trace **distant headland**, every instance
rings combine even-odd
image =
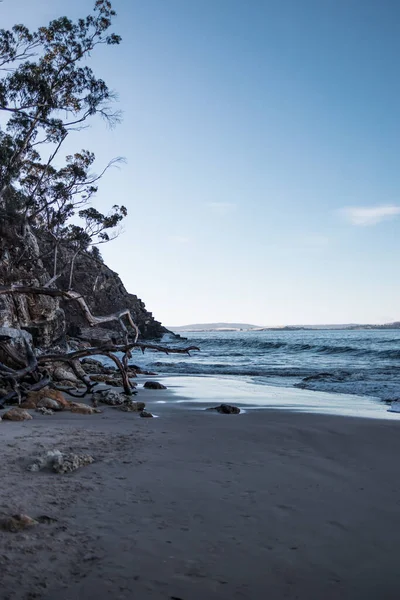
[[[332,324],[280,326],[262,326],[244,323],[230,323],[220,322],[214,323],[192,324],[180,326],[168,326],[167,329],[176,333],[189,332],[222,331],[286,331],[309,330],[338,330],[385,329],[400,329],[400,321],[396,322],[383,324]]]

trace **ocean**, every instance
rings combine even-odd
[[[185,338],[178,339],[166,334],[162,343],[175,347],[197,345],[201,352],[194,352],[189,356],[177,354],[166,355],[147,351],[143,356],[135,353],[132,362],[161,375],[214,377],[223,378],[249,385],[280,387],[373,397],[380,400],[390,401],[400,399],[400,330],[284,330],[280,331],[253,331],[197,332],[185,333]]]

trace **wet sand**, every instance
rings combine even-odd
[[[269,410],[249,411],[242,415],[222,415],[170,406],[171,391],[142,391],[138,397],[161,418],[145,419],[107,407],[102,414],[89,416],[60,413],[48,417],[33,413],[34,420],[23,423],[1,422],[2,458],[0,465],[0,512],[4,514],[25,513],[33,517],[45,515],[57,520],[20,533],[0,533],[1,600],[81,600],[91,598],[117,600],[179,600],[349,599],[397,599],[400,594],[398,551],[400,524],[400,481],[397,474],[397,461],[400,454],[400,422]],[[93,454],[97,462],[68,475],[26,472],[26,466],[37,453],[55,449]],[[152,404],[163,398],[167,404]]]

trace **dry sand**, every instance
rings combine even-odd
[[[34,415],[34,420],[23,423],[1,422],[0,514],[26,513],[34,518],[44,514],[57,520],[20,533],[0,533],[0,600],[148,600],[267,600],[284,599],[397,600],[400,596],[399,544],[400,540],[400,482],[397,466],[400,454],[400,422],[395,422],[262,410],[235,416],[188,410],[167,404],[156,407],[149,405],[161,418],[145,419],[107,407],[102,414],[88,416],[60,413],[50,416]],[[53,448],[92,454],[97,462],[69,475],[26,472],[26,466],[36,454]],[[170,391],[144,392],[139,399],[168,399]]]

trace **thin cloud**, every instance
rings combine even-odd
[[[225,215],[229,213],[234,209],[236,205],[234,203],[226,202],[209,202],[205,204],[214,214],[221,215]]]
[[[364,207],[346,207],[340,210],[343,217],[352,224],[358,226],[369,226],[374,225],[386,220],[394,218],[400,214],[400,206],[392,205],[382,205],[384,206]]]

